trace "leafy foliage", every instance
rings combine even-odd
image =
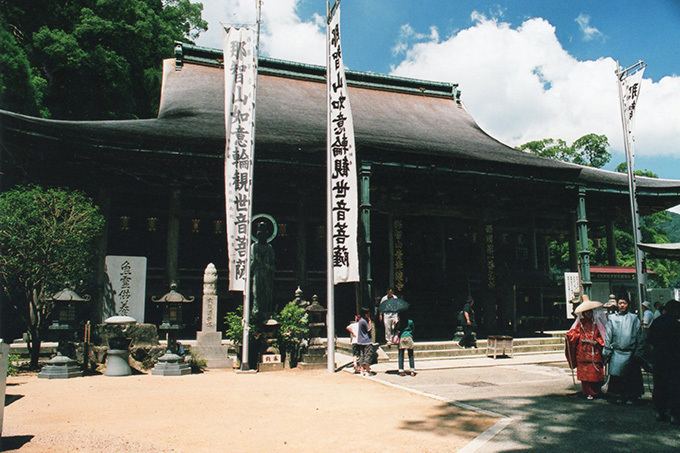
[[[28,330],[28,341],[31,352],[31,366],[37,366],[41,337],[47,327],[54,304],[45,299],[64,287],[65,282],[79,283],[83,292],[94,279],[96,267],[96,241],[104,226],[104,219],[97,208],[84,194],[60,189],[44,189],[38,186],[23,186],[0,194],[0,277],[3,291]]]
[[[235,311],[226,313],[224,320],[224,334],[226,338],[231,340],[235,346],[242,344],[243,338],[243,326],[242,322],[243,314],[243,306],[239,305]]]
[[[288,354],[290,354],[292,359],[297,360],[303,340],[308,339],[309,335],[308,319],[305,310],[294,302],[289,302],[281,311],[278,315],[279,326],[277,334],[277,340],[281,348]]]
[[[516,148],[519,150],[529,152],[539,156],[593,167],[600,168],[609,162],[612,156],[607,150],[609,143],[606,135],[599,135],[590,133],[578,139],[570,146],[562,139],[546,139],[528,142]]]
[[[0,0],[0,23],[3,32],[0,36],[0,74],[9,74],[10,69],[17,67],[17,71],[0,78],[0,95],[5,86],[5,96],[0,96],[0,107],[25,113],[71,119],[101,119],[150,117],[156,114],[162,69],[159,63],[171,54],[175,40],[191,40],[207,29],[207,23],[201,18],[202,4],[181,0],[56,0],[46,2],[35,0]],[[10,95],[15,92],[23,92],[26,96]]]

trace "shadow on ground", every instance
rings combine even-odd
[[[552,452],[567,451],[639,451],[672,452],[680,451],[680,429],[665,422],[656,422],[650,399],[644,399],[632,406],[603,399],[588,401],[580,393],[562,394],[555,393],[534,397],[508,397],[465,400],[466,404],[514,417],[513,421],[479,451],[485,452],[498,451],[548,451]]]
[[[447,403],[443,403],[437,406],[437,412],[434,416],[419,420],[413,419],[404,420],[400,428],[406,430],[414,431],[429,432],[439,436],[449,436],[453,433],[474,438],[497,422],[496,418],[483,415],[470,411],[466,411],[453,405]]]
[[[0,440],[0,451],[11,451],[16,450],[20,448],[24,445],[28,443],[32,440],[34,436],[30,435],[22,435],[20,436],[14,436],[2,437]]]

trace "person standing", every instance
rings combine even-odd
[[[617,306],[619,311],[608,318],[605,341],[604,352],[605,363],[609,363],[609,393],[619,395],[626,404],[633,404],[644,392],[639,361],[644,348],[644,340],[640,321],[636,315],[628,312],[629,306],[629,298],[625,295],[618,299]]]
[[[394,327],[398,321],[398,312],[380,312],[380,319],[383,321],[385,329],[385,336],[386,344],[389,346],[393,344]],[[384,295],[380,302],[381,303],[392,298],[398,298],[394,295],[392,287],[387,290],[385,297]]]
[[[662,306],[660,302],[658,301],[654,303],[654,319],[656,319],[661,316],[662,312]]]
[[[355,374],[360,372],[359,362],[360,352],[360,347],[358,344],[358,334],[360,315],[356,315],[355,320],[346,327],[346,329],[350,334],[350,342],[352,346],[353,364]]]
[[[467,348],[470,347],[476,347],[476,341],[473,333],[476,326],[475,312],[474,309],[475,302],[473,297],[469,296],[463,308],[463,319],[462,319],[464,335],[460,341],[459,346]]]
[[[414,322],[406,316],[407,315],[403,312],[399,314],[398,329],[399,333],[398,354],[398,368],[400,376],[405,376],[404,367],[404,350],[408,351],[410,374],[412,376],[416,376],[414,358],[414,341],[413,337],[414,329]]]
[[[602,350],[605,343],[606,329],[606,316],[600,302],[585,300],[576,308],[575,312],[577,319],[567,333],[568,349],[570,366],[577,369],[577,377],[581,382],[583,394],[590,400],[600,394],[604,378],[604,366],[602,354]]]
[[[652,401],[656,414],[656,421],[666,421],[670,412],[672,425],[680,425],[680,372],[680,324],[677,319],[680,314],[680,301],[670,300],[664,305],[662,315],[653,322],[649,330],[647,339],[654,349],[652,357],[654,369],[653,376],[654,385]]]
[[[372,328],[369,309],[365,308],[361,308],[361,317],[358,323],[357,343],[360,349],[359,365],[364,376],[374,374],[370,369],[371,357],[373,352],[372,343],[370,332]]]
[[[651,325],[654,319],[654,315],[652,309],[651,303],[648,301],[644,301],[641,307],[643,312],[642,315],[642,323],[643,333],[646,334],[647,330]]]

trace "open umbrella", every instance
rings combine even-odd
[[[409,303],[401,299],[397,298],[389,298],[379,304],[378,309],[379,311],[384,313],[387,312],[398,312],[403,311],[409,308]]]

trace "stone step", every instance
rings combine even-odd
[[[458,347],[451,349],[427,350],[416,349],[416,354],[419,359],[437,359],[451,357],[459,357],[482,356],[487,355],[487,347],[482,347],[467,349]],[[522,354],[532,353],[553,352],[563,351],[564,345],[535,345],[519,346],[513,345],[513,353]],[[398,352],[396,348],[384,349],[390,361],[397,360]]]

